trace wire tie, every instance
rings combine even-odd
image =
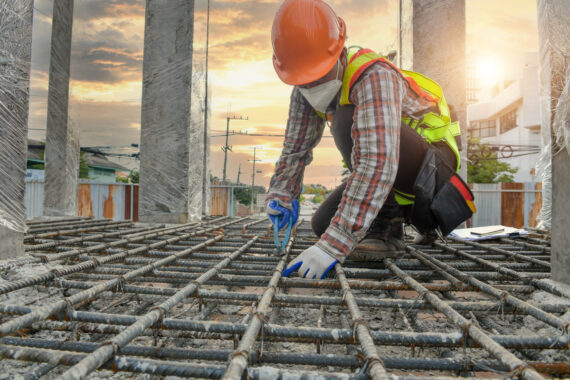
[[[358,325],[362,325],[368,329],[367,323],[365,319],[361,317],[353,321],[353,339],[356,340],[356,330],[358,326]]]
[[[258,359],[260,362],[263,356],[264,335],[264,322],[262,319],[261,324],[261,331],[260,348],[259,357]]]
[[[196,288],[195,293],[195,298],[200,302],[201,302],[200,297],[199,291],[201,287],[202,284],[196,280],[193,280],[189,283],[195,285]]]
[[[384,363],[383,362],[380,358],[376,357],[369,357],[363,368],[365,370],[363,373],[363,374],[367,372],[371,368],[375,365],[373,364],[378,364],[383,367],[385,367]]]
[[[358,370],[358,375],[360,376],[364,375],[368,372],[369,364],[369,360],[367,359],[361,367],[359,371]]]
[[[126,281],[126,280],[123,275],[119,275],[121,276],[118,276],[118,282],[116,287],[116,291],[121,291],[119,292],[124,293],[124,284]]]
[[[342,293],[341,304],[340,306],[346,305],[346,298],[348,294],[349,290],[350,289],[344,289]]]
[[[229,355],[229,359],[232,360],[236,357],[241,356],[245,358],[248,363],[249,363],[250,359],[250,356],[248,351],[246,350],[237,350],[235,351]]]
[[[40,262],[43,264],[47,264],[49,261],[49,259],[47,255],[39,254],[34,254],[33,257],[36,258],[40,259]]]
[[[464,334],[468,334],[468,332],[469,328],[473,325],[472,322],[468,322],[468,323],[458,326],[463,330]],[[466,338],[465,336],[464,338]]]
[[[67,297],[66,296],[63,300],[65,301],[66,305],[66,310],[65,312],[69,319],[70,320],[72,320],[71,315],[75,310],[73,305],[69,298]]]
[[[367,363],[366,359],[362,354],[357,352],[357,353],[354,354],[358,362],[360,367],[361,367]]]
[[[413,305],[410,305],[404,314],[404,317],[407,317],[408,314],[420,300],[422,300],[429,291],[425,290],[427,291],[424,291],[420,292],[412,304]]]
[[[57,268],[53,268],[49,271],[52,273],[53,273],[56,278],[64,276],[63,275]]]
[[[96,267],[101,266],[101,262],[95,257],[92,256],[91,259],[95,265]]]
[[[102,343],[102,346],[106,345],[110,345],[111,346],[113,351],[113,355],[115,355],[120,351],[120,347],[119,343],[115,342],[111,340],[107,340]]]
[[[518,366],[509,373],[507,375],[508,378],[520,378],[523,372],[527,369],[533,369],[529,364],[525,363],[522,364]]]

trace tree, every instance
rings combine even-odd
[[[479,141],[477,138],[469,142],[469,146],[468,157],[469,161],[468,166],[468,183],[488,183],[511,182],[514,180],[514,175],[518,170],[518,168],[512,166],[508,163],[498,161],[497,156],[497,151],[490,149]]]
[[[131,183],[136,184],[140,183],[139,182],[139,171],[133,169],[130,173],[128,177]]]
[[[249,187],[245,188],[244,187],[240,188],[234,188],[233,191],[234,196],[237,201],[242,204],[246,206],[249,206],[251,202],[251,188]]]
[[[85,179],[89,179],[89,171],[90,169],[84,156],[84,152],[80,152],[80,159],[79,174],[79,178]]]

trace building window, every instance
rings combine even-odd
[[[497,135],[496,126],[496,120],[486,120],[471,122],[470,128],[469,132],[470,138],[479,138],[492,137]]]
[[[509,112],[508,112],[500,117],[500,133],[502,134],[508,131],[517,127],[517,120],[516,109]]]

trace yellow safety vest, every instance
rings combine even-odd
[[[410,117],[402,117],[402,121],[411,127],[429,143],[438,142],[445,142],[455,154],[457,163],[456,172],[460,168],[460,156],[455,136],[460,136],[460,127],[457,121],[451,122],[450,112],[441,87],[433,80],[419,73],[405,70],[400,70],[394,66],[382,56],[368,49],[363,49],[353,52],[349,50],[348,59],[349,63],[344,75],[340,101],[340,106],[351,104],[349,97],[352,86],[363,72],[373,63],[379,61],[387,63],[403,75],[414,90],[421,94],[422,91],[435,101],[440,113],[428,112],[419,119],[414,119]],[[396,201],[401,205],[413,204],[415,196],[394,189]]]
[[[402,121],[413,129],[429,143],[438,142],[445,142],[455,154],[457,163],[456,172],[460,168],[460,156],[455,136],[460,136],[460,127],[457,121],[451,122],[450,111],[441,88],[436,82],[420,73],[398,69],[382,56],[368,49],[361,49],[351,52],[349,47],[348,62],[349,62],[344,74],[340,100],[340,106],[352,104],[349,98],[351,88],[363,72],[372,64],[379,61],[386,63],[399,72],[407,81],[414,91],[436,103],[439,113],[431,112],[426,113],[419,119],[408,117],[402,117]],[[394,188],[396,201],[401,205],[409,205],[414,203],[414,195],[405,193]],[[325,121],[327,116],[316,111]]]

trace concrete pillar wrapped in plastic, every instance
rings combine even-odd
[[[171,0],[167,2],[156,0],[147,0],[143,68],[143,87],[141,129],[141,161],[139,214],[141,221],[152,222],[179,223],[200,219],[202,214],[202,204],[204,160],[203,152],[204,146],[204,66],[201,62],[205,56],[204,54],[193,55],[194,17],[194,1],[184,0]]]
[[[570,237],[567,230],[570,223],[570,203],[567,198],[570,191],[570,152],[569,148],[570,136],[570,26],[570,2],[566,0],[537,0],[540,54],[541,112],[542,136],[545,148],[539,164],[543,177],[543,208],[541,212],[542,226],[546,228],[552,226],[552,279],[570,283]]]
[[[466,31],[466,15],[465,0],[413,0],[413,5],[407,0],[402,0],[401,5],[400,23],[402,63],[405,67],[409,67],[410,46],[410,38],[412,45],[413,70],[421,73],[436,81],[442,88],[448,104],[455,110],[456,118],[460,122],[462,134],[462,148],[461,155],[462,165],[460,173],[463,178],[467,178],[466,154],[467,150],[466,95],[466,77],[465,73],[466,59],[465,51]],[[410,12],[412,12],[412,25],[410,34]]]
[[[0,0],[0,243],[0,258],[6,258],[15,257],[23,254],[23,235],[26,230],[24,197],[25,189],[29,87],[31,56],[32,18],[33,0]]]
[[[399,0],[399,15],[398,48],[399,52],[398,59],[398,66],[402,69],[409,70],[413,70],[413,0]]]
[[[70,67],[74,0],[53,0],[53,11],[51,47],[49,76],[48,107],[45,155],[45,174],[46,178],[44,194],[44,214],[57,216],[62,215],[77,215],[77,200],[79,161],[79,132],[68,118]]]

